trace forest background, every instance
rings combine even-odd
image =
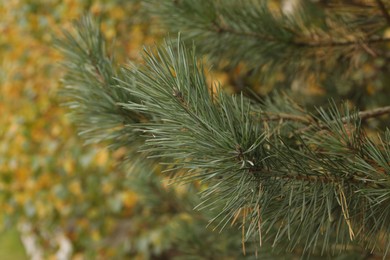
[[[87,237],[95,241],[100,240],[104,231],[116,219],[130,217],[137,200],[136,194],[125,186],[123,173],[111,174],[115,167],[115,160],[121,156],[120,152],[113,155],[101,147],[93,146],[83,146],[83,141],[77,137],[75,127],[66,115],[66,109],[61,107],[58,92],[63,72],[59,65],[61,58],[59,53],[53,46],[53,35],[60,35],[62,29],[69,29],[74,19],[79,19],[84,13],[90,13],[101,18],[103,31],[110,42],[115,38],[118,52],[123,54],[119,57],[137,58],[141,45],[152,41],[148,36],[147,27],[131,18],[137,9],[137,1],[39,0],[0,0],[0,172],[0,227],[3,231],[0,235],[0,259],[27,259],[16,228],[27,221],[49,227],[70,225],[72,221],[78,227],[68,235],[76,241],[81,241],[78,246],[81,253]]]

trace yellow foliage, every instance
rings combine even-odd
[[[19,193],[21,192],[17,193],[14,195],[15,201],[18,205],[24,205],[27,201],[29,198],[27,194],[23,193]]]
[[[377,93],[377,90],[374,84],[370,83],[366,86],[366,91],[368,95],[373,95]]]
[[[179,216],[180,219],[184,221],[189,222],[189,223],[193,221],[193,218],[190,214],[186,213],[181,213]]]
[[[118,20],[122,20],[125,16],[126,14],[124,10],[121,6],[117,5],[115,6],[113,6],[113,8],[109,10],[109,14],[108,15],[113,19]],[[139,33],[142,34],[142,32]]]
[[[97,241],[101,239],[101,236],[98,230],[94,229],[96,230],[94,230],[91,232],[91,236],[94,241]]]
[[[103,182],[102,187],[102,192],[105,194],[110,194],[114,189],[114,185],[110,182]]]
[[[44,173],[40,175],[37,180],[37,186],[41,189],[49,188],[51,186],[52,182],[51,178],[52,178],[50,174],[48,173]]]
[[[16,181],[20,183],[26,183],[26,182],[30,176],[29,175],[29,171],[25,168],[20,168],[16,170],[15,175]]]
[[[79,180],[74,180],[70,182],[68,186],[69,189],[72,194],[78,196],[82,194],[82,190],[81,185]]]
[[[386,29],[383,36],[386,38],[390,38],[390,28]]]
[[[121,193],[121,198],[123,202],[123,204],[126,208],[130,208],[134,207],[134,206],[137,202],[137,194],[131,191],[125,191]]]
[[[35,202],[35,209],[36,207],[37,214],[39,218],[43,218],[49,214],[50,208],[48,204],[42,201],[39,200]]]
[[[101,166],[103,167],[103,166],[107,165],[109,157],[109,155],[107,151],[108,150],[102,149],[96,154],[95,159],[96,163]]]
[[[63,166],[66,172],[70,173],[74,172],[75,168],[75,164],[73,160],[68,159],[63,162]]]
[[[85,259],[83,255],[84,254],[79,253],[77,254],[75,254],[72,258],[72,260],[84,260]]]
[[[15,210],[13,206],[12,206],[7,203],[3,205],[4,214],[13,214]]]

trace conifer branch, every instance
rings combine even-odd
[[[323,175],[305,175],[298,173],[293,173],[291,172],[287,173],[283,173],[279,171],[273,170],[265,170],[260,168],[252,167],[250,168],[245,168],[249,172],[255,175],[257,174],[263,178],[267,177],[273,180],[283,180],[298,181],[302,181],[312,183],[338,184],[345,182],[356,184],[362,184],[367,185],[370,183],[365,180],[360,180],[353,176],[348,177],[347,179],[340,176],[336,176],[324,173]]]
[[[271,42],[281,42],[281,40],[271,37],[253,32],[241,31],[237,31],[232,28],[230,28],[225,25],[221,25],[220,23],[214,22],[212,27],[213,27],[215,32],[220,33],[227,33],[239,36],[254,38],[264,41]]]
[[[269,121],[275,121],[284,120],[300,122],[304,123],[308,123],[313,122],[312,118],[311,118],[307,116],[302,116],[293,114],[281,113],[263,112],[261,113],[265,116],[264,120]]]
[[[386,132],[385,141],[377,146],[359,129],[360,121],[390,113],[390,106],[382,107],[353,114],[347,109],[339,111],[336,105],[328,110],[318,109],[321,118],[300,109],[280,97],[267,100],[257,107],[241,95],[233,96],[220,92],[211,94],[202,66],[193,49],[187,48],[179,38],[176,45],[168,41],[161,49],[145,51],[143,65],[124,67],[119,75],[108,60],[102,65],[88,64],[88,57],[78,51],[72,37],[63,46],[71,63],[66,79],[67,85],[78,86],[69,90],[77,105],[70,107],[76,110],[79,120],[87,129],[92,127],[100,131],[115,129],[126,114],[131,115],[123,132],[118,131],[109,139],[119,145],[136,147],[132,153],[146,155],[165,164],[169,164],[183,174],[182,180],[203,182],[207,186],[202,193],[204,199],[200,207],[220,210],[213,219],[222,219],[222,228],[231,220],[236,221],[240,209],[244,209],[242,230],[249,226],[242,239],[250,238],[256,231],[266,230],[267,241],[272,240],[274,245],[285,243],[291,252],[299,245],[307,253],[317,248],[315,244],[327,239],[323,244],[324,250],[336,245],[347,246],[354,235],[364,246],[371,247],[364,239],[375,241],[381,233],[388,234],[388,216],[383,214],[383,208],[388,207],[390,195],[381,191],[389,189],[389,181],[390,131]],[[291,125],[288,121],[302,123],[306,128],[298,129],[299,133],[328,127],[326,134],[315,133],[287,138]],[[263,121],[280,121],[279,125],[257,122],[259,112]],[[105,54],[98,45],[91,48],[99,57]],[[362,205],[369,205],[370,212],[362,211]],[[295,46],[287,36],[285,44]],[[136,120],[139,115],[145,115],[146,120]],[[358,232],[362,228],[369,229],[370,233]],[[295,232],[292,239],[286,239],[291,231]],[[344,123],[351,124],[351,130],[344,128]],[[274,35],[270,29],[263,35]],[[229,28],[219,33],[232,33]],[[78,37],[81,43],[87,37]],[[259,37],[249,33],[247,37]],[[89,35],[87,30],[80,35]],[[123,110],[118,112],[118,104]],[[86,63],[91,66],[79,66]],[[90,39],[95,39],[92,32]]]
[[[359,112],[359,117],[363,120],[367,120],[365,119],[381,116],[390,113],[390,106],[384,106],[386,107],[381,107],[370,110],[364,111]],[[348,118],[343,118],[343,121],[346,121],[347,119]]]
[[[390,38],[375,38],[361,39],[346,41],[302,41],[290,40],[286,41],[254,32],[240,31],[235,30],[224,25],[214,22],[212,27],[213,27],[215,32],[220,33],[227,33],[239,36],[246,37],[255,38],[259,40],[274,43],[281,43],[298,47],[302,48],[303,47],[311,48],[332,47],[337,47],[359,45],[365,45],[381,43],[390,42]]]
[[[347,46],[371,44],[384,43],[390,42],[390,38],[369,38],[367,39],[361,39],[350,41],[332,41],[316,42],[304,41],[305,42],[298,41],[294,41],[290,43],[293,44],[297,46],[313,48],[320,47],[336,47]]]
[[[364,111],[360,111],[358,114],[361,120],[366,120],[370,118],[378,117],[386,114],[390,114],[390,106],[384,106],[386,107],[381,107],[370,110]],[[292,136],[295,134],[300,134],[317,128],[319,129],[323,129],[327,126],[323,125],[320,125],[315,124],[296,130]],[[345,123],[349,120],[351,119],[350,115],[345,117],[341,118],[341,122]],[[290,120],[294,120],[291,117]],[[336,122],[332,122],[330,123],[334,123]],[[299,120],[298,120],[296,121],[301,121]]]

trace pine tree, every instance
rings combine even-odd
[[[157,47],[145,47],[142,64],[117,65],[98,27],[88,16],[76,22],[76,33],[65,32],[65,37],[56,42],[65,56],[64,95],[83,136],[90,142],[108,142],[111,149],[126,147],[129,164],[142,160],[150,166],[157,165],[176,183],[193,183],[198,189],[201,199],[193,213],[207,217],[217,230],[228,229],[235,241],[230,245],[243,245],[229,251],[202,255],[217,249],[207,244],[195,243],[187,238],[177,242],[178,256],[188,259],[185,252],[191,252],[194,258],[220,259],[235,251],[235,257],[283,258],[287,255],[308,258],[339,256],[348,256],[354,259],[389,258],[390,238],[390,132],[388,128],[390,67],[390,19],[388,3],[378,0],[274,1],[257,0],[239,1],[176,0],[172,1],[143,1],[145,18],[161,23],[171,36]],[[229,94],[223,86],[210,84],[204,64],[231,75],[229,83],[237,93]],[[209,235],[190,225],[185,232],[202,236]]]

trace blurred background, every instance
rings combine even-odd
[[[128,186],[125,173],[118,169],[117,162],[121,156],[121,151],[112,154],[103,147],[90,145],[85,147],[82,140],[77,137],[77,130],[66,115],[65,109],[61,107],[61,99],[58,93],[63,72],[59,65],[61,58],[58,51],[52,45],[53,35],[59,35],[61,29],[69,29],[73,20],[88,12],[101,17],[103,30],[109,42],[115,40],[117,59],[123,61],[125,57],[137,59],[141,44],[151,41],[148,37],[148,27],[130,18],[137,10],[137,1],[41,0],[0,0],[0,203],[1,207],[0,214],[0,259],[25,259],[41,257],[49,259],[67,259],[71,251],[74,259],[82,259],[89,255],[97,254],[104,258],[120,254],[126,246],[122,240],[116,245],[103,245],[103,241],[117,226],[115,224],[132,216],[138,200],[136,194]],[[147,253],[149,244],[157,249],[162,243],[157,232],[152,238],[145,236],[145,241],[141,241],[139,247]],[[134,256],[143,254],[134,252]]]

